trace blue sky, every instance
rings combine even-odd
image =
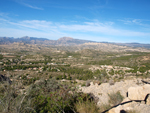
[[[52,40],[56,40],[60,38],[65,36],[70,37],[77,39],[81,39],[97,41],[120,42],[133,42],[146,43],[150,43],[150,0],[0,0],[0,36],[14,37],[16,38],[26,36],[42,38],[47,38]]]

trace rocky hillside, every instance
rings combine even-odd
[[[99,85],[96,83],[91,82],[89,87],[82,87],[80,86],[81,91],[82,91],[85,93],[90,93],[94,94],[95,97],[99,99],[98,100],[97,105],[100,106],[105,105],[109,105],[113,107],[111,107],[102,113],[108,112],[109,113],[129,113],[125,111],[134,111],[134,113],[149,113],[150,109],[150,95],[149,97],[150,91],[150,84],[145,84],[149,82],[142,82],[143,80],[139,78],[140,79],[135,79],[137,78],[130,80],[126,80],[114,83],[112,82],[107,83],[103,83],[100,85]],[[121,96],[117,94],[121,94],[123,98],[123,100],[122,101],[118,100],[122,97]],[[145,80],[148,81],[149,81],[149,79]],[[112,99],[110,102],[110,98]],[[117,95],[116,97],[114,96]],[[112,104],[115,103],[114,105]],[[120,93],[117,93],[118,92]],[[112,97],[114,98],[111,98]]]
[[[98,44],[109,45],[123,46],[134,47],[146,48],[150,48],[150,44],[146,44],[134,43],[117,43],[101,42],[100,44],[100,42],[85,40],[78,39],[74,39],[70,37],[63,37],[57,40],[50,40],[45,38],[41,38],[31,37],[25,36],[20,38],[6,37],[0,37],[0,44],[11,44],[15,42],[23,43],[28,44],[37,44],[42,45],[40,44],[47,45],[52,45],[67,46],[72,46],[84,44],[88,45],[87,44],[91,46],[92,45],[87,43],[96,43],[94,44],[95,46],[98,42]]]
[[[118,45],[124,46],[135,47],[139,47],[146,48],[150,48],[150,44],[146,44],[134,43],[115,43]]]
[[[14,48],[18,48],[18,45],[22,44],[23,45],[26,47],[22,47],[27,50],[28,50],[32,49],[29,47],[34,46],[38,46],[38,51],[43,45],[43,47],[47,47],[50,46],[57,49],[57,50],[72,51],[79,51],[91,49],[92,50],[107,52],[150,52],[150,50],[148,48],[138,47],[134,47],[122,45],[120,45],[113,43],[103,43],[91,41],[86,40],[74,39],[70,37],[63,37],[57,40],[51,40],[44,38],[38,38],[25,36],[25,37],[20,38],[6,37],[0,37],[0,46],[7,46],[9,44],[10,49]],[[28,47],[25,46],[27,46],[28,44]]]

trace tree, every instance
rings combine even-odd
[[[68,78],[68,80],[72,80],[72,78],[69,73]]]
[[[64,72],[63,79],[66,79],[66,76]]]
[[[0,59],[3,59],[3,55],[0,54]]]

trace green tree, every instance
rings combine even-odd
[[[3,59],[3,55],[0,54],[0,60]]]

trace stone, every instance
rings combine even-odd
[[[142,102],[141,100],[141,104],[145,104],[145,103],[144,99]]]
[[[126,113],[130,111],[136,111],[136,113],[139,113],[138,111],[142,109],[143,109],[144,106],[138,102],[133,102],[135,101],[127,103],[126,104],[117,106],[117,107],[113,108],[107,112],[110,113]],[[140,112],[140,113],[144,113],[145,112]],[[147,113],[146,111],[145,113]],[[146,106],[145,105],[145,107],[146,107]],[[138,109],[137,110],[137,108],[138,108]]]
[[[115,110],[115,108],[113,108],[109,110],[108,113],[116,113]]]
[[[150,105],[150,96],[149,94],[146,100],[146,104],[149,105]]]
[[[89,87],[91,85],[89,80],[88,82],[87,80],[86,85],[86,87]]]
[[[150,113],[150,106],[145,104],[139,104],[141,105],[137,105],[133,108],[137,111],[139,112],[137,113]]]
[[[114,80],[109,80],[109,84],[112,85],[114,85],[114,83],[115,85]]]
[[[95,84],[94,86],[93,82],[91,82],[89,87],[79,87],[80,90],[82,90],[82,92],[87,93],[93,93],[97,98],[98,96],[99,100],[97,104],[99,106],[101,106],[101,104],[107,104],[109,101],[108,102],[109,98],[108,94],[110,93],[119,91],[123,97],[126,97],[127,95],[128,90],[132,85],[132,87],[136,87],[139,86],[135,83],[137,82],[133,82],[136,80],[125,80],[123,81],[117,82],[116,81],[114,85],[110,85],[109,83],[101,83],[101,85],[100,85]]]
[[[128,90],[128,98],[132,100],[145,100],[145,96],[146,98],[147,94],[150,94],[150,85],[148,84],[143,85],[145,86],[130,87]]]
[[[116,107],[109,110],[108,113],[120,113],[121,109],[122,111],[122,106],[120,105]]]
[[[126,98],[124,98],[122,102],[120,103],[122,103],[126,102],[131,101],[127,96]]]
[[[97,80],[92,83],[95,85],[97,84],[98,85],[102,84],[101,83],[101,82]]]

